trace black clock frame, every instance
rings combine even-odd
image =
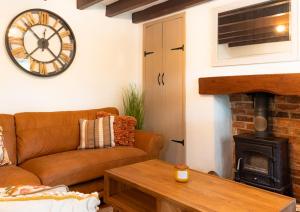
[[[7,28],[5,36],[5,42],[7,51],[10,57],[15,64],[23,71],[29,74],[40,77],[51,77],[56,76],[63,73],[64,72],[70,67],[74,60],[76,55],[76,41],[75,36],[71,28],[67,22],[60,16],[53,12],[48,10],[36,8],[35,9],[31,9],[24,11],[20,13],[12,20]],[[71,60],[67,64],[62,66],[61,70],[58,72],[52,72],[46,75],[43,75],[38,72],[32,72],[26,69],[18,63],[16,59],[12,54],[9,42],[9,36],[8,38],[9,31],[16,20],[22,15],[29,12],[46,12],[62,21],[59,23],[63,26],[58,30],[54,29],[52,26],[40,24],[37,24],[30,26],[27,25],[28,30],[33,27],[40,25],[42,26],[46,26],[50,28],[57,34],[61,29],[65,28],[69,30],[70,32],[70,38],[72,43],[74,47],[71,53],[70,58]],[[46,62],[44,62],[36,60],[38,62],[47,63],[51,63],[57,60],[60,62],[59,57],[63,51],[61,46],[61,48],[59,53],[53,60]],[[58,36],[60,40],[61,44],[63,43],[61,38],[62,37]],[[26,49],[24,48],[26,52],[27,53],[28,53]],[[24,35],[23,37],[23,43],[24,41]]]

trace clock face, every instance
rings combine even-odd
[[[24,71],[31,74],[44,77],[53,76],[61,73],[67,69],[70,66],[74,59],[76,51],[76,43],[74,35],[68,24],[60,17],[52,12],[41,9],[33,9],[21,13],[12,21],[7,30],[6,37],[6,46],[11,59]]]

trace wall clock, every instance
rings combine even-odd
[[[36,76],[47,77],[57,75],[65,71],[72,63],[74,59],[76,51],[76,43],[74,35],[68,24],[59,16],[53,12],[41,9],[32,9],[23,12],[13,19],[7,30],[5,39],[7,51],[13,62],[26,72]]]

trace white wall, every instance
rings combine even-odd
[[[72,110],[94,108],[109,106],[114,106],[121,107],[121,93],[123,88],[133,82],[140,83],[141,79],[140,33],[137,25],[132,24],[129,16],[121,16],[117,18],[105,18],[105,8],[99,6],[95,6],[83,11],[76,10],[76,0],[50,0],[46,1],[40,0],[11,0],[2,3],[0,9],[0,109],[0,113],[14,113],[22,111],[43,111]],[[54,12],[61,16],[71,27],[74,32],[77,42],[77,52],[75,60],[69,69],[65,72],[58,76],[46,79],[32,76],[20,70],[10,59],[5,48],[5,32],[8,25],[13,18],[22,11],[34,8],[43,8]]]
[[[187,159],[187,163],[192,167],[204,171],[214,170],[223,176],[229,177],[231,172],[232,145],[230,105],[227,96],[203,96],[198,94],[198,77],[233,75],[269,74],[274,73],[295,73],[299,72],[300,62],[294,62],[276,63],[235,66],[213,68],[211,62],[213,38],[213,23],[212,9],[237,1],[239,0],[214,0],[214,1],[186,10],[187,40],[186,99],[186,105]]]

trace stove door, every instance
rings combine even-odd
[[[269,162],[269,158],[264,155],[260,153],[255,152],[251,152],[247,151],[249,152],[245,152],[244,156],[243,165],[243,169],[246,171],[251,171],[257,173],[263,174],[265,175],[269,175],[269,167],[270,163]]]
[[[274,170],[273,151],[273,147],[271,146],[253,145],[243,144],[237,147],[237,153],[238,175],[241,180],[264,185],[268,186],[272,186],[274,183]]]

